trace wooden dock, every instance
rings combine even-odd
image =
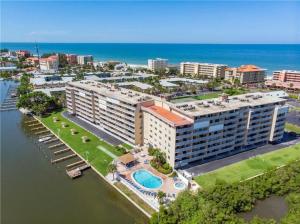
[[[73,158],[77,156],[76,154],[70,154],[72,155],[68,155],[64,157],[53,160],[51,160],[51,162],[52,164],[64,161],[68,159]]]
[[[90,166],[89,164],[85,164],[72,170],[66,170],[66,174],[67,173],[69,177],[73,179],[78,177],[82,175],[82,171],[91,167]]]
[[[47,148],[51,149],[65,145],[63,144],[65,143],[61,143],[53,145],[52,145]]]
[[[51,131],[47,130],[49,129],[38,132],[34,133],[37,135],[49,132]]]
[[[81,164],[86,162],[84,160],[80,160],[80,161],[75,162],[66,166],[66,168],[70,168]]]
[[[47,135],[39,136],[39,138],[41,138],[50,137],[54,135],[52,134]]]
[[[54,138],[46,141],[43,142],[46,144],[53,143],[51,142],[59,141],[59,139],[58,138]],[[50,136],[49,135],[49,137],[50,137]]]
[[[41,127],[32,128],[31,131],[37,131],[35,130],[45,129],[45,127],[43,126],[39,126]]]
[[[66,149],[59,150],[54,152],[55,155],[61,154],[67,152],[71,150],[68,148],[64,148]]]

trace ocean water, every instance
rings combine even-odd
[[[59,52],[79,54],[90,54],[94,56],[95,60],[101,61],[108,60],[118,60],[133,64],[147,64],[147,59],[159,57],[169,59],[170,63],[175,64],[184,61],[191,61],[215,63],[219,63],[226,64],[230,66],[238,66],[244,64],[254,64],[267,69],[269,74],[276,70],[287,69],[300,70],[300,44],[291,44],[287,45],[273,44],[144,44],[88,43],[38,43],[40,53],[51,52]],[[24,49],[35,52],[35,43],[1,43],[1,48],[8,48],[13,50]]]

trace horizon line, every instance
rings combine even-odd
[[[218,43],[202,42],[196,43],[198,42],[185,43],[187,42],[47,42],[27,41],[23,42],[15,41],[0,41],[1,44],[10,43],[22,44],[23,43],[28,44],[32,43],[43,44],[171,44],[193,45],[198,45],[202,44],[209,45],[300,45],[300,41],[299,43],[254,43]]]

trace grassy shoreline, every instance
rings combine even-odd
[[[120,156],[122,153],[116,147],[111,145],[106,142],[102,141],[96,136],[82,128],[66,118],[62,116],[61,112],[54,112],[49,116],[38,119],[64,142],[69,145],[72,149],[91,164],[93,169],[103,178],[139,209],[148,217],[156,211],[150,207],[150,206],[136,195],[129,189],[124,185],[120,183],[113,184],[106,180],[105,175],[107,175],[107,168],[109,164],[113,159],[109,155],[98,149],[99,146],[104,147],[111,153],[115,154],[116,156]],[[86,136],[89,138],[89,142],[83,143],[82,142],[81,136]],[[133,147],[124,143],[122,146],[129,150]],[[71,133],[71,129],[75,128],[78,134],[72,135]],[[54,123],[53,119],[55,117],[59,120]],[[62,123],[67,124],[67,127],[63,128]],[[89,153],[85,153],[88,149]]]
[[[205,174],[200,176],[195,177],[195,181],[203,188],[208,188],[213,187],[216,183],[221,182],[232,183],[242,181],[261,174],[273,168],[283,166],[293,161],[300,159],[300,143],[292,146],[264,154],[236,163],[227,166]]]
[[[62,116],[61,112],[53,112],[51,115],[40,118],[41,122],[49,128],[65,142],[74,150],[84,158],[102,174],[105,175],[107,174],[107,166],[114,160],[111,156],[102,151],[97,148],[99,146],[103,147],[114,155],[118,156],[122,155],[122,152],[118,151],[117,148],[111,145],[106,142],[101,140],[96,136],[84,129],[72,122]],[[85,144],[82,141],[82,136],[87,136],[88,140]],[[72,135],[71,133],[71,129],[76,129],[76,134]],[[59,120],[56,122],[54,122],[53,119],[55,117]],[[65,128],[62,127],[62,123],[66,124]]]

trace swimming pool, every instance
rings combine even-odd
[[[161,187],[162,185],[162,180],[161,178],[156,176],[149,171],[144,169],[142,169],[135,171],[132,175],[132,179],[140,185],[145,188],[152,189],[156,189]]]
[[[182,182],[175,182],[174,185],[175,188],[179,190],[182,190],[186,188],[186,184]]]

